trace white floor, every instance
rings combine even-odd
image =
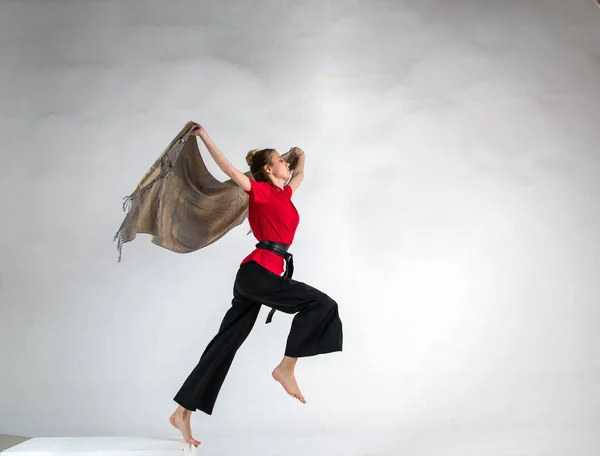
[[[80,456],[90,454],[106,456],[129,456],[142,454],[156,456],[181,456],[191,452],[190,446],[180,441],[175,440],[141,437],[72,437],[68,438],[54,437],[33,438],[6,449],[2,454],[8,456],[35,456],[51,454],[55,456],[71,456],[75,453]]]
[[[239,454],[258,454],[262,456],[296,455],[329,455],[340,456],[350,454],[370,455],[383,454],[380,450],[373,451],[378,445],[369,439],[361,439],[351,438],[341,439],[337,437],[326,436],[299,438],[281,436],[281,438],[272,439],[263,437],[249,438],[225,438],[209,439],[196,448],[176,439],[164,439],[141,437],[77,437],[63,438],[57,437],[33,438],[12,447],[2,452],[2,456],[194,456],[198,454],[217,456],[233,456]]]
[[[38,438],[26,439],[9,436],[0,436],[0,445],[13,445],[2,452],[2,456],[215,456],[257,455],[266,456],[433,456],[507,456],[525,455],[546,456],[598,456],[600,447],[600,437],[589,429],[583,429],[576,431],[559,430],[555,432],[541,431],[518,432],[514,430],[494,431],[487,433],[476,432],[471,434],[453,431],[430,433],[425,432],[420,435],[399,431],[393,439],[389,433],[365,432],[361,434],[333,435],[328,434],[299,437],[282,435],[278,438],[270,438],[263,436],[207,439],[197,449],[176,439],[139,437],[102,437]]]

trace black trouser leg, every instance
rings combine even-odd
[[[241,297],[234,292],[234,298],[232,302],[232,306],[227,312],[223,320],[218,333],[207,346],[196,367],[188,377],[174,399],[181,406],[192,411],[198,409],[210,415],[213,410],[217,397],[237,351],[249,334],[259,314],[260,304]]]
[[[218,333],[207,346],[198,364],[189,376],[175,397],[175,401],[185,408],[192,411],[198,409],[208,414],[212,413],[216,399],[237,351],[249,334],[257,318],[261,303],[284,313],[295,314],[288,337],[285,354],[290,357],[304,357],[333,352],[342,350],[343,338],[342,323],[339,316],[337,303],[323,292],[301,282],[278,276],[252,261],[241,266],[236,277],[232,306],[225,315]]]
[[[250,262],[240,268],[242,272],[236,280],[236,290],[244,297],[282,312],[290,314],[296,314],[292,323],[286,346],[285,355],[291,357],[305,357],[328,353],[342,350],[343,340],[342,323],[339,316],[337,303],[327,295],[319,290],[304,283],[275,275],[254,262]]]

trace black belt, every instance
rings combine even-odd
[[[294,267],[293,262],[293,255],[288,252],[289,245],[284,244],[275,242],[267,241],[259,241],[255,248],[259,248],[271,251],[280,256],[284,258],[286,267],[283,277],[291,279],[293,274]],[[266,324],[270,323],[276,310],[275,309],[271,309],[266,320]]]

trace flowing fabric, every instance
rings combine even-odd
[[[231,179],[221,182],[209,173],[199,152],[197,137],[191,133],[198,124],[191,123],[184,126],[145,174],[131,195],[124,198],[123,209],[127,214],[115,236],[120,262],[123,244],[134,240],[138,233],[150,234],[154,244],[177,253],[188,253],[198,250],[215,242],[246,219],[248,208],[248,195]],[[289,163],[291,171],[296,167],[297,157],[291,150],[281,156]],[[244,173],[253,180],[250,171]]]

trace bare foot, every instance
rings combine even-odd
[[[295,378],[293,371],[284,369],[279,366],[273,370],[272,375],[275,380],[280,383],[288,394],[297,399],[302,403],[305,404],[306,402],[300,390]]]
[[[193,438],[191,432],[191,412],[179,406],[177,410],[173,413],[169,419],[170,423],[176,428],[180,431],[184,439],[185,443],[193,444],[196,448],[201,443]]]

